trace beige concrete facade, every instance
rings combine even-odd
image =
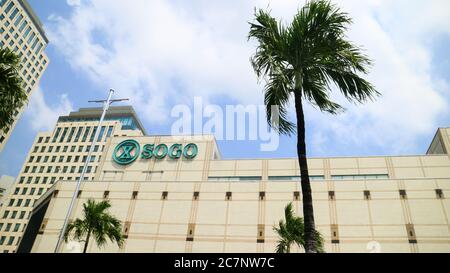
[[[81,109],[77,112],[73,112],[68,116],[60,117],[53,131],[38,133],[27,157],[11,191],[0,210],[0,252],[14,252],[18,245],[26,228],[34,203],[40,198],[58,181],[76,181],[79,177],[95,133],[93,128],[97,127],[102,108],[92,108],[88,109]],[[101,161],[107,140],[114,136],[126,136],[131,137],[142,136],[145,132],[135,115],[134,110],[130,107],[111,107],[107,116],[100,129],[100,135],[97,141],[85,180],[93,180],[98,165]]]
[[[297,214],[302,216],[301,188],[298,180],[299,172],[296,159],[221,160],[213,136],[184,137],[179,140],[169,136],[142,136],[138,137],[115,137],[107,140],[104,152],[93,181],[83,183],[75,208],[73,219],[81,216],[82,205],[89,197],[98,200],[109,199],[112,204],[111,213],[123,221],[126,237],[125,245],[121,250],[111,243],[105,249],[98,249],[93,242],[88,249],[93,252],[274,252],[277,238],[272,229],[283,217],[283,210],[287,203],[293,202]],[[441,152],[450,150],[450,127],[438,131],[427,155],[411,156],[326,158],[309,159],[316,223],[317,229],[325,236],[327,252],[450,252],[450,156]],[[52,252],[75,186],[75,182],[65,181],[53,186],[46,196],[41,198],[36,205],[50,201],[31,252]],[[139,159],[126,166],[119,165],[113,161],[113,152],[118,143],[128,139],[134,139],[141,145],[150,144],[197,143],[199,154],[195,159]],[[62,251],[71,252],[65,246]]]
[[[48,43],[48,40],[43,29],[42,24],[26,0],[0,0],[0,48],[6,47],[13,51],[21,57],[21,63],[19,69],[19,73],[23,81],[23,87],[27,95],[29,100],[33,92],[38,85],[42,76],[49,64],[49,60],[44,51]],[[10,127],[0,131],[0,152],[2,151],[12,132],[18,120],[25,109],[25,105],[15,113],[13,124]]]
[[[0,208],[3,204],[4,198],[9,196],[10,190],[15,180],[15,178],[10,176],[4,175],[0,177]]]

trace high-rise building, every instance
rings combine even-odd
[[[23,166],[12,188],[9,196],[0,210],[0,252],[14,252],[27,225],[35,201],[43,195],[58,181],[76,181],[79,177],[96,131],[102,108],[83,108],[76,112],[72,112],[67,116],[60,116],[54,130],[50,132],[43,132],[38,134]],[[87,172],[84,179],[93,180],[106,143],[108,139],[114,136],[120,136],[135,137],[145,135],[145,130],[137,117],[132,107],[110,107],[101,128]]]
[[[21,57],[21,63],[19,69],[19,73],[23,81],[23,87],[27,95],[29,100],[33,93],[49,63],[49,60],[44,51],[48,43],[42,24],[26,0],[0,0],[0,48],[6,47],[13,51]],[[0,152],[2,151],[12,132],[26,105],[24,105],[14,113],[14,121],[12,125],[5,129],[0,131]]]

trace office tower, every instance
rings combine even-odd
[[[12,188],[9,196],[0,210],[0,252],[14,252],[28,223],[29,216],[35,202],[39,198],[58,181],[76,181],[80,175],[96,130],[101,130],[86,174],[84,179],[89,181],[93,179],[106,142],[113,136],[123,136],[136,137],[146,134],[132,107],[110,107],[101,128],[97,128],[98,122],[102,112],[102,108],[85,108],[59,118],[53,131],[38,133],[21,170]]]
[[[13,51],[21,57],[21,63],[19,69],[19,73],[23,81],[23,87],[27,95],[29,101],[49,63],[49,60],[44,51],[48,43],[42,24],[26,0],[0,0],[0,48],[6,47]],[[14,113],[14,122],[7,128],[0,130],[0,152],[2,151],[23,111],[25,110],[26,104]]]

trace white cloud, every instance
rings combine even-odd
[[[80,6],[81,4],[81,0],[68,0],[66,1],[69,6]]]
[[[58,99],[57,104],[49,105],[45,100],[43,91],[38,87],[33,93],[29,104],[25,114],[27,116],[31,126],[34,130],[39,131],[51,131],[55,126],[57,120],[59,116],[63,115],[67,115],[69,112],[73,111],[73,107],[71,103],[66,94],[60,95]]]
[[[143,119],[150,122],[167,122],[172,104],[191,102],[194,96],[203,96],[205,100],[225,95],[241,103],[262,103],[262,87],[256,84],[256,79],[249,63],[249,57],[254,51],[255,42],[247,42],[248,21],[252,20],[253,7],[270,7],[274,15],[289,21],[300,3],[292,0],[287,1],[179,1],[146,0],[124,1],[97,0],[81,2],[79,7],[67,18],[52,16],[48,31],[51,41],[65,56],[74,68],[84,72],[102,89],[114,87],[120,95],[129,97]],[[313,151],[339,150],[336,146],[341,147],[350,153],[363,152],[370,147],[383,151],[399,152],[417,150],[416,140],[436,128],[439,116],[445,114],[447,106],[441,92],[449,89],[444,80],[432,76],[430,40],[436,35],[450,32],[450,2],[445,0],[425,1],[405,1],[373,0],[367,1],[348,0],[335,2],[354,17],[354,23],[348,36],[358,44],[364,45],[368,55],[377,61],[369,77],[383,95],[377,102],[359,106],[347,105],[348,111],[343,115],[330,117],[307,108],[308,123],[319,139],[311,142]]]

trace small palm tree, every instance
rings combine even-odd
[[[105,246],[108,238],[112,242],[116,242],[120,248],[122,247],[124,239],[122,232],[121,222],[106,211],[111,207],[109,200],[102,201],[97,203],[93,200],[88,200],[83,206],[84,219],[77,218],[76,220],[68,225],[65,235],[65,241],[67,242],[73,230],[73,238],[80,242],[85,242],[83,253],[86,253],[91,236],[92,236],[99,247]]]
[[[344,108],[330,99],[331,87],[335,86],[349,101],[362,103],[373,98],[379,94],[369,82],[359,76],[367,73],[372,61],[360,51],[362,50],[347,40],[345,34],[347,27],[352,21],[350,17],[328,1],[320,0],[307,2],[298,12],[290,25],[286,26],[280,23],[267,12],[263,10],[255,11],[256,22],[250,24],[249,38],[255,38],[258,43],[255,55],[251,58],[252,65],[258,78],[267,81],[264,89],[267,121],[272,128],[283,134],[290,135],[297,132],[297,152],[301,177],[301,184],[303,199],[303,210],[305,230],[305,252],[316,252],[314,215],[311,189],[308,169],[305,136],[305,122],[303,106],[303,102],[307,101],[322,111],[334,114],[341,112]],[[288,105],[293,98],[296,114],[296,125],[288,120]],[[272,114],[272,106],[278,106],[278,110]]]
[[[303,218],[295,216],[292,207],[292,203],[289,203],[285,208],[285,221],[281,220],[280,221],[278,226],[274,226],[274,231],[279,235],[279,240],[276,249],[276,253],[290,253],[292,245],[297,245],[298,247],[305,248],[304,231],[304,223]],[[316,248],[317,252],[322,253],[324,252],[323,245],[324,240],[319,232],[315,230],[315,238]]]
[[[3,130],[9,127],[13,123],[16,112],[19,109],[23,106],[27,98],[25,91],[22,87],[22,80],[19,74],[19,66],[20,60],[19,56],[7,48],[0,48],[0,130]]]

